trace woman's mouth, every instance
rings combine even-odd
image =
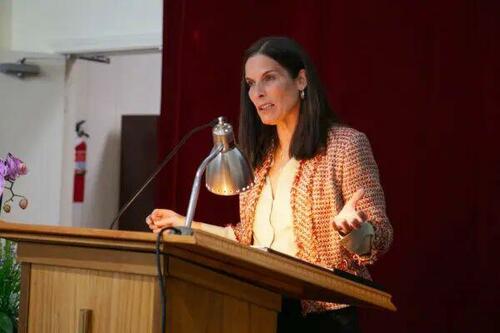
[[[274,104],[270,103],[267,103],[260,105],[258,108],[259,111],[265,111],[269,110],[274,107]]]

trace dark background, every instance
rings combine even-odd
[[[396,313],[361,310],[364,332],[478,332],[498,330],[500,310],[498,286],[500,279],[498,260],[499,221],[500,157],[498,126],[500,118],[499,64],[500,54],[500,2],[495,0],[411,1],[384,0],[280,1],[198,1],[166,0],[164,7],[164,56],[162,110],[158,132],[159,158],[163,157],[187,130],[223,114],[237,127],[242,52],[259,37],[270,35],[291,36],[304,46],[317,66],[334,110],[351,126],[366,133],[371,142],[386,195],[388,214],[394,227],[395,238],[392,250],[370,269],[374,279],[389,290],[398,309]],[[157,190],[157,205],[174,209],[185,215],[195,169],[211,148],[211,136],[208,130],[192,138],[161,176],[161,185]],[[238,221],[237,197],[217,197],[202,188],[195,220],[218,224]]]

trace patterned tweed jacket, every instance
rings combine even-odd
[[[298,249],[297,257],[309,262],[330,268],[338,268],[368,279],[371,278],[365,265],[372,263],[387,250],[392,241],[392,228],[386,215],[384,194],[379,181],[378,169],[372,154],[369,142],[364,134],[348,127],[334,126],[330,131],[326,151],[308,160],[301,160],[291,190],[291,203],[294,232]],[[340,235],[333,227],[333,217],[337,215],[354,192],[361,188],[365,189],[365,195],[358,201],[356,209],[364,212],[375,231],[371,252],[366,257],[351,253],[340,244]],[[272,163],[272,154],[269,154],[262,165],[255,172],[255,184],[252,189],[240,195],[240,223],[233,227],[237,240],[244,244],[251,245],[253,237],[252,232],[256,206]],[[316,312],[341,308],[348,305],[302,300],[303,313]]]

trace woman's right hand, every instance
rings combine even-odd
[[[179,214],[174,211],[166,209],[155,209],[146,219],[146,223],[148,226],[154,233],[158,233],[162,229],[168,227],[176,227],[183,226],[185,221],[185,217]]]

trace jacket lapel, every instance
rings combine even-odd
[[[291,204],[294,232],[298,249],[297,257],[312,262],[317,262],[316,254],[317,254],[315,241],[313,235],[313,230],[312,201],[311,202],[312,194],[313,179],[317,162],[316,156],[314,159],[300,161],[299,167],[296,174],[292,188],[291,197]]]
[[[239,241],[245,244],[249,245],[252,243],[253,233],[253,225],[255,217],[256,206],[257,204],[272,163],[273,154],[269,153],[266,158],[261,167],[255,170],[254,177],[254,185],[248,192],[241,194],[240,201],[240,210],[242,226],[242,234]]]

